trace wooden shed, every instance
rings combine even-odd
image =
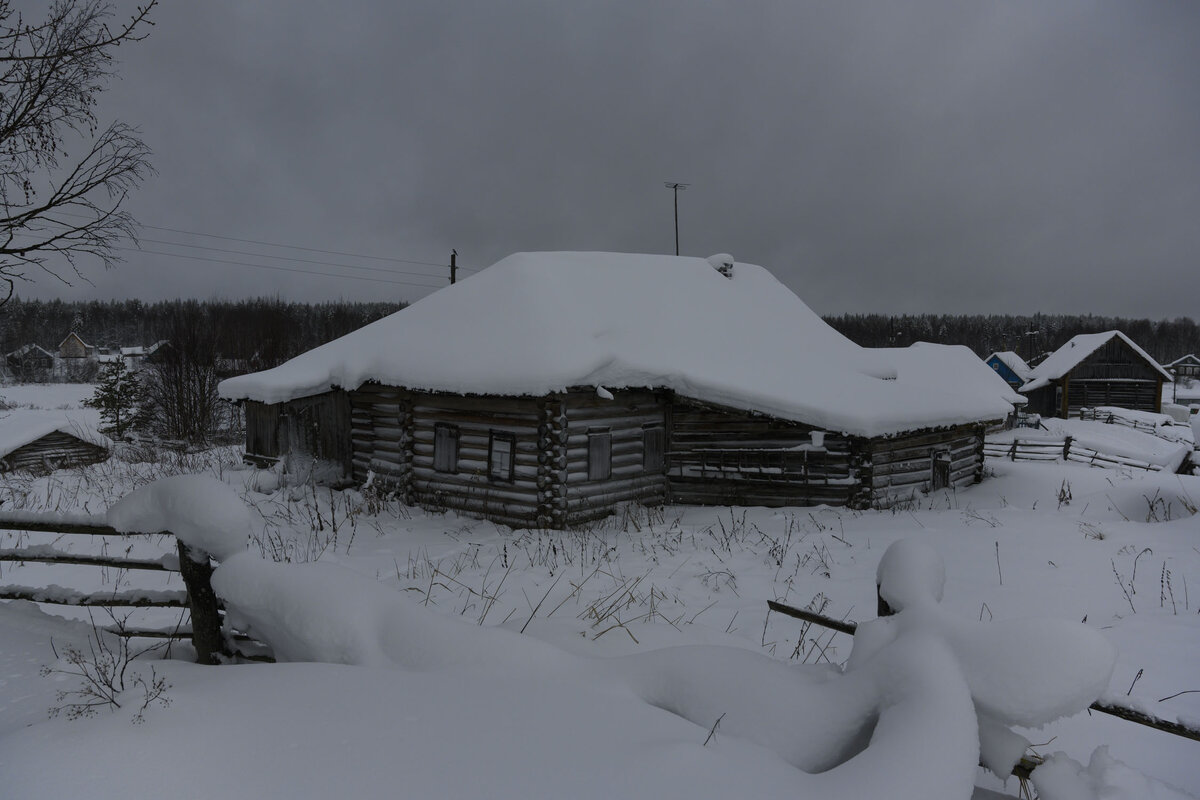
[[[0,421],[0,472],[23,470],[43,473],[57,469],[97,463],[106,460],[110,455],[111,443],[107,438],[86,427],[63,418],[45,414],[20,412],[11,414]]]
[[[1113,406],[1161,414],[1162,383],[1172,381],[1172,376],[1140,347],[1119,330],[1094,334],[1082,334],[1074,337],[1030,372],[1029,379],[1019,390],[1029,398],[1028,411],[1046,416],[1066,418],[1077,415],[1082,407]]]
[[[394,488],[415,504],[471,512],[512,526],[568,527],[601,517],[627,502],[765,505],[883,505],[931,488],[965,485],[981,478],[983,424],[1006,417],[1016,397],[990,369],[965,348],[924,345],[885,351],[864,350],[835,332],[765,270],[723,256],[706,259],[595,253],[548,253],[514,255],[395,314],[271,370],[226,380],[219,389],[225,398],[246,403],[248,458],[263,460],[301,451],[339,463],[351,479]]]

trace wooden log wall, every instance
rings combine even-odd
[[[869,471],[863,473],[864,486],[869,486],[872,504],[878,507],[885,507],[899,500],[908,499],[930,489],[932,477],[932,464],[935,454],[946,451],[950,454],[949,487],[960,487],[977,482],[982,479],[984,425],[963,425],[934,431],[925,431],[893,437],[872,439],[867,442],[866,448],[869,453]]]
[[[0,472],[14,470],[25,470],[37,472],[49,472],[57,469],[98,463],[108,458],[109,452],[106,448],[83,440],[64,432],[55,431],[14,450],[0,460]]]
[[[826,434],[823,455],[813,451],[806,474],[776,477],[764,472],[759,464],[743,461],[748,466],[714,471],[706,468],[706,454],[715,451],[760,451],[762,463],[770,463],[772,452],[803,446],[811,442],[812,426],[679,400],[672,408],[669,476],[672,502],[693,504],[783,506],[787,505],[848,504],[859,489],[850,439],[832,431]]]
[[[668,401],[665,395],[645,390],[613,390],[613,400],[600,399],[593,391],[570,392],[566,395],[562,405],[567,425],[559,461],[565,461],[565,497],[566,525],[577,525],[606,516],[625,503],[661,504],[667,501],[669,486],[665,472],[647,472],[644,461],[644,431],[646,426],[668,426]],[[611,476],[602,480],[588,480],[588,430],[607,429],[611,435]]]
[[[413,502],[431,507],[461,510],[512,525],[537,525],[542,496],[539,492],[539,429],[542,411],[536,399],[490,396],[468,396],[411,392],[408,396],[411,413],[411,460],[409,490]],[[489,445],[491,431],[514,436],[513,481],[494,480],[489,475]],[[453,473],[434,470],[435,426],[440,423],[452,425],[458,428],[457,470]]]
[[[350,393],[352,458],[352,474],[354,481],[366,482],[369,471],[375,474],[375,484],[386,490],[397,491],[409,502],[413,436],[411,408],[408,391],[395,387],[369,383]]]

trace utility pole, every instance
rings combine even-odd
[[[679,244],[678,204],[678,191],[686,189],[690,185],[689,183],[669,182],[664,182],[665,187],[673,189],[674,193],[674,211],[675,233],[675,256],[680,255]]]
[[[450,284],[452,285],[456,283],[456,276],[457,268],[456,261],[457,253],[456,249],[452,249],[452,252],[450,260]]]

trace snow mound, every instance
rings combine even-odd
[[[136,490],[107,509],[107,524],[120,531],[150,533],[169,531],[191,548],[207,553],[219,561],[223,561],[245,550],[252,528],[252,517],[249,510],[231,487],[211,477],[202,475],[181,475],[161,479]]]
[[[812,797],[969,798],[979,757],[999,774],[1006,775],[1029,743],[1007,724],[1036,725],[1083,709],[1105,690],[1115,657],[1112,648],[1098,633],[1080,624],[1043,619],[991,625],[955,618],[939,604],[946,569],[935,551],[921,543],[902,541],[888,549],[878,571],[882,589],[902,609],[893,617],[860,625],[846,668],[797,667],[739,648],[708,646],[664,648],[611,659],[582,658],[501,628],[481,628],[418,606],[393,590],[349,570],[326,564],[277,564],[244,552],[220,564],[213,576],[213,588],[225,602],[231,625],[248,629],[271,644],[280,660],[317,661],[424,672],[452,669],[542,676],[545,681],[581,680],[627,694],[706,728],[721,717],[723,732],[769,749],[800,770],[797,789]],[[926,769],[928,753],[937,752],[939,769]]]

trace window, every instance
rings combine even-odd
[[[648,473],[661,473],[666,469],[665,452],[665,428],[660,425],[648,425],[643,428],[643,470]]]
[[[588,429],[588,480],[601,480],[608,479],[611,475],[611,429]]]
[[[950,452],[946,450],[931,452],[931,474],[930,489],[935,490],[950,487],[950,482],[952,459]]]
[[[512,482],[514,478],[515,444],[515,435],[508,433],[491,431],[490,435],[489,448],[489,478],[496,481]]]
[[[435,425],[434,454],[433,458],[435,471],[451,473],[457,472],[457,463],[459,430],[456,426],[439,423]]]

